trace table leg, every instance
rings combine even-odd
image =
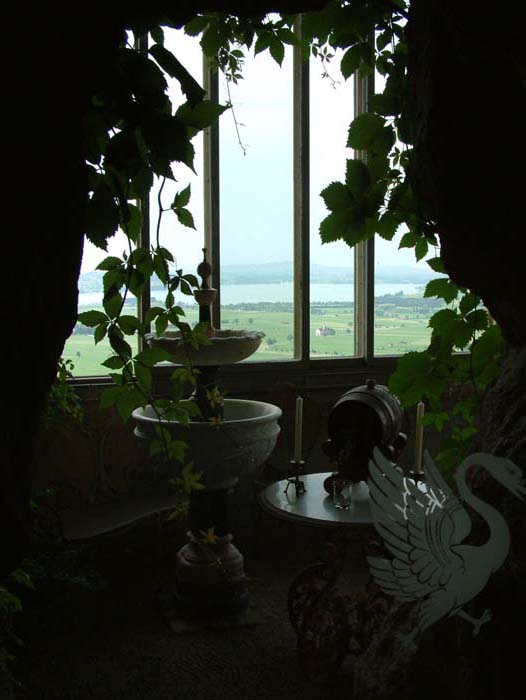
[[[324,683],[336,675],[347,655],[363,653],[369,644],[372,632],[377,626],[379,614],[382,618],[386,611],[385,604],[379,603],[379,592],[368,586],[359,588],[353,585],[346,563],[349,545],[357,540],[344,531],[333,532],[328,539],[326,550],[327,561],[307,567],[296,576],[289,589],[288,606],[291,623],[298,636],[298,653],[300,666],[305,676],[313,682]]]

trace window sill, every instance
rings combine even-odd
[[[302,392],[344,389],[364,382],[368,377],[384,384],[396,366],[399,356],[380,356],[368,364],[363,358],[354,357],[342,358],[322,358],[305,361],[298,360],[262,362],[246,362],[222,367],[219,372],[219,380],[222,388],[230,394],[266,393],[280,384],[287,384]],[[95,398],[106,388],[112,385],[112,380],[106,376],[74,378],[71,383],[81,398]],[[164,393],[163,389],[168,385],[170,376],[173,370],[174,365],[164,365],[155,369],[154,378],[159,392]]]

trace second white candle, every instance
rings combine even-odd
[[[294,462],[300,462],[302,457],[302,425],[303,403],[303,397],[298,396],[296,400],[295,429],[294,456]]]

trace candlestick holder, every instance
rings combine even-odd
[[[426,476],[423,470],[410,469],[405,472],[405,476],[412,480],[418,486],[419,483],[426,484]]]
[[[294,485],[296,498],[302,495],[306,492],[305,482],[300,479],[300,475],[305,473],[304,469],[305,461],[303,460],[298,461],[293,459],[290,463],[294,468],[294,476],[286,479],[287,484],[283,493],[287,493],[289,488],[291,484]]]

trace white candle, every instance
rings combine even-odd
[[[300,462],[302,457],[302,425],[303,403],[303,397],[298,396],[296,400],[295,429],[294,456],[294,462]]]
[[[417,473],[422,473],[422,463],[423,441],[423,426],[424,408],[424,404],[421,400],[417,405],[416,418],[415,445],[415,469]]]

